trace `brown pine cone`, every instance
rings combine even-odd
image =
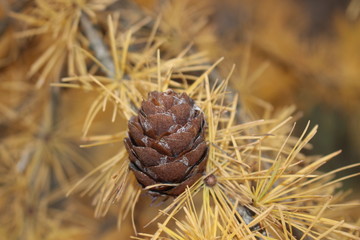
[[[204,139],[205,129],[205,121],[203,112],[200,109],[186,93],[178,94],[171,90],[164,92],[159,92],[155,91],[148,94],[148,100],[144,100],[137,116],[131,118],[128,123],[129,131],[129,137],[125,139],[125,145],[129,154],[130,164],[130,168],[134,173],[139,183],[144,187],[155,184],[163,184],[176,183],[180,184],[176,186],[161,186],[151,189],[150,194],[154,196],[159,195],[177,196],[183,192],[188,184],[190,187],[195,181],[201,177],[206,165],[206,161],[208,156],[208,147]]]

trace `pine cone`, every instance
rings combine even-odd
[[[204,114],[200,109],[186,93],[178,94],[171,90],[164,92],[159,92],[155,91],[148,94],[148,100],[144,100],[137,116],[131,118],[128,123],[129,131],[129,137],[125,139],[125,145],[129,154],[130,164],[130,168],[134,173],[139,183],[144,187],[155,184],[160,184],[178,183],[178,186],[161,186],[151,189],[150,194],[154,196],[159,195],[177,196],[183,192],[188,184],[190,187],[194,182],[200,178],[205,168],[208,155],[208,147],[204,139],[205,129],[205,125]]]

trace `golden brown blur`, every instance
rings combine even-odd
[[[0,240],[45,240],[185,239],[280,239],[293,240],[344,239],[353,240],[360,239],[360,191],[358,185],[360,174],[360,0],[269,0],[265,1],[237,0],[0,0]],[[123,141],[127,137],[128,121],[137,111],[150,91],[164,91],[169,88],[187,93],[204,112],[207,123],[206,140],[209,146],[209,157],[203,176],[177,197],[154,197],[146,193],[153,186],[142,187],[129,169],[129,160]],[[208,185],[209,175],[213,181]],[[167,183],[172,187],[178,183]]]
[[[299,123],[303,125],[309,120],[314,124],[319,124],[319,131],[313,142],[314,148],[311,152],[317,154],[325,154],[337,149],[342,149],[341,162],[330,162],[327,169],[333,169],[342,165],[358,163],[360,159],[360,100],[360,2],[356,0],[348,1],[326,0],[284,1],[273,0],[267,1],[240,1],[227,0],[219,2],[215,1],[216,10],[212,19],[217,37],[216,46],[212,46],[214,56],[225,56],[229,65],[235,63],[240,70],[243,65],[248,66],[248,75],[253,73],[261,67],[261,75],[246,85],[234,76],[231,83],[240,93],[251,108],[258,109],[259,107],[252,99],[256,97],[269,103],[275,109],[294,104],[303,115]],[[355,187],[360,180],[359,177],[347,182]],[[345,174],[358,172],[359,168],[355,171],[349,171]]]

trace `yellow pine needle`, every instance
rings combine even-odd
[[[204,79],[222,60],[223,62],[223,58],[221,58],[218,60],[205,72],[188,88],[186,89],[186,93],[190,96],[192,96],[192,92],[202,83]]]
[[[313,227],[316,222],[320,217],[328,206],[332,199],[330,197],[329,200],[325,202],[325,203],[316,216],[314,220],[306,230],[303,234],[302,238],[299,240],[303,240],[305,237],[310,231]]]
[[[280,218],[283,230],[284,230],[285,238],[285,240],[289,240],[289,233],[290,235],[291,238],[291,232],[290,234],[289,231],[287,229],[285,220],[284,215],[281,209],[281,207],[277,206],[276,206],[278,211],[279,211]]]
[[[115,73],[113,73],[110,72],[110,76],[115,77],[116,81],[117,80],[120,80],[123,73],[120,73],[120,69],[124,68],[123,67],[123,65],[120,66],[116,47],[116,42],[115,31],[113,21],[110,15],[108,15],[107,22],[108,23],[109,35],[111,51],[111,53],[115,68]],[[115,76],[113,75],[115,74]]]
[[[158,85],[157,83],[158,89],[158,91],[161,91],[162,82],[161,75],[161,66],[160,55],[160,51],[158,48],[156,57],[157,61],[157,77]]]
[[[344,221],[341,221],[331,227],[327,230],[315,238],[318,239],[323,239],[328,235],[333,232],[338,228],[343,225]]]
[[[25,22],[32,25],[41,27],[44,23],[42,20],[35,17],[29,16],[31,15],[26,15],[21,13],[13,12],[9,12],[9,14],[10,16]]]
[[[254,226],[258,224],[259,223],[264,220],[264,218],[268,216],[271,212],[275,206],[276,205],[273,205],[271,206],[259,215],[251,222],[248,225],[249,228]]]
[[[151,32],[146,42],[146,45],[144,49],[144,52],[147,52],[149,49],[152,43],[154,42],[157,30],[158,30],[161,20],[161,13],[156,19],[151,31]]]
[[[85,49],[82,48],[77,46],[76,48],[82,53],[89,58],[95,63],[104,71],[109,75],[111,75],[110,69],[109,69],[98,60],[95,56]],[[64,79],[63,80],[64,82]]]
[[[130,45],[131,41],[132,32],[130,30],[126,35],[126,36],[123,48],[121,63],[120,67],[121,71],[121,75],[117,78],[120,79],[123,77],[124,73],[125,75],[127,65],[126,64],[128,50]]]
[[[34,74],[34,73],[38,72],[41,67],[45,64],[54,53],[56,51],[57,47],[56,45],[52,45],[38,58],[37,59],[35,63],[33,63],[31,67],[29,73],[28,71],[28,76],[33,76]]]
[[[105,169],[109,169],[120,161],[124,161],[125,153],[126,150],[125,149],[121,149],[123,150],[121,151],[114,156],[97,167],[90,172],[83,178],[79,181],[67,192],[67,196],[68,196],[77,188],[85,182],[87,182],[87,184],[86,184],[88,189],[91,189],[92,186],[96,184],[96,182],[93,183],[89,185],[88,182],[89,178],[98,172],[104,172]]]

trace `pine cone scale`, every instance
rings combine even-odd
[[[148,168],[148,171],[154,174],[154,175],[153,179],[159,182],[171,182],[176,183],[180,181],[184,178],[184,173],[188,170],[187,166],[180,162],[171,162],[173,163],[161,164],[157,166],[151,167]]]
[[[165,191],[162,192],[166,194],[167,195],[173,196],[177,196],[179,195],[183,192],[184,192],[187,186],[189,186],[193,185],[200,177],[201,179],[202,173],[198,173],[190,177],[183,182],[179,185],[169,190]]]
[[[130,169],[134,172],[135,176],[140,184],[144,186],[144,187],[156,184],[156,181],[154,180],[143,172],[144,171],[139,170],[135,165],[131,163],[130,165]]]
[[[141,114],[139,116],[140,123],[144,130],[145,130],[145,134],[153,138],[158,137],[164,134],[165,133],[169,132],[169,128],[175,124],[175,122],[170,114],[162,113],[161,113],[154,115],[150,115],[146,117]]]
[[[170,149],[171,153],[171,155],[176,156],[177,156],[182,152],[189,150],[189,147],[190,149],[192,144],[194,140],[194,139],[191,134],[192,133],[186,132],[182,132],[178,133],[175,133],[168,136],[166,136],[163,138],[167,145],[165,146]]]
[[[185,154],[184,155],[184,156],[187,160],[187,164],[191,166],[199,162],[200,160],[201,162],[203,157],[204,159],[204,154],[206,150],[207,152],[207,146],[205,142],[202,142],[194,149]]]
[[[184,93],[178,94],[171,90],[164,92],[152,92],[148,94],[148,99],[143,101],[137,117],[132,117],[129,121],[129,137],[124,140],[126,148],[129,154],[130,164],[130,169],[133,171],[138,182],[144,187],[156,184],[179,184],[176,186],[161,186],[151,189],[150,194],[155,195],[167,195],[176,196],[185,190],[186,186],[191,185],[201,177],[205,169],[208,155],[208,147],[204,139],[205,131],[205,122],[204,115],[200,109],[195,104],[193,100]]]
[[[143,166],[148,167],[155,166],[157,165],[160,158],[164,157],[162,154],[158,153],[155,149],[146,147],[136,147],[134,146],[133,148],[136,154],[136,156],[141,162]],[[169,156],[165,156],[166,160],[168,157]]]

